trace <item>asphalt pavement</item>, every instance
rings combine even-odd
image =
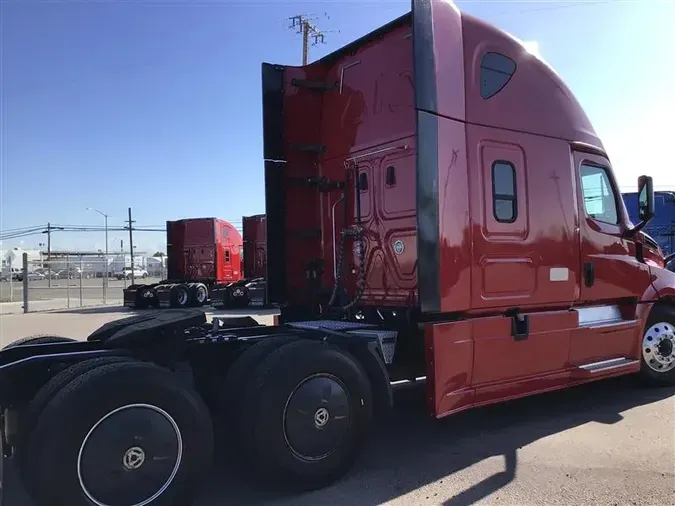
[[[425,412],[424,387],[412,387],[396,393],[396,407],[388,422],[375,428],[367,452],[349,475],[331,487],[315,492],[297,495],[282,494],[241,475],[234,461],[217,466],[207,473],[202,493],[194,506],[255,505],[396,505],[458,505],[485,504],[522,506],[535,505],[630,505],[651,506],[675,504],[675,388],[647,389],[636,386],[631,378],[619,378],[457,414],[442,420],[433,420]],[[79,330],[66,334],[82,338],[98,325],[127,313],[114,313],[111,309],[108,313],[12,315],[0,318],[0,332],[3,342],[43,329],[68,330],[77,321]],[[10,470],[6,506],[32,506]],[[271,318],[266,312],[254,315],[265,323]]]

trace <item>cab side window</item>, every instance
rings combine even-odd
[[[515,167],[509,162],[501,160],[494,162],[492,169],[493,201],[493,211],[495,219],[501,223],[513,223],[517,220],[518,210],[516,184],[516,174]]]
[[[617,196],[612,185],[606,168],[594,165],[586,164],[582,164],[580,170],[582,191],[585,210],[588,216],[597,221],[610,224],[618,224]]]

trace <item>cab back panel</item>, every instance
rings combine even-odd
[[[367,282],[362,304],[415,304],[416,290],[415,124],[412,55],[409,18],[401,18],[358,46],[303,68],[264,65],[263,69],[268,249],[268,294],[270,301],[298,304],[326,302],[335,281],[336,260],[343,255],[342,284],[349,295],[355,294],[359,261],[354,240],[346,239],[341,246],[339,238],[344,229],[360,221],[365,230],[365,258]],[[357,211],[356,179],[364,185],[359,193],[360,215]]]

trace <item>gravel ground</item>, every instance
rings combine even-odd
[[[636,387],[631,378],[620,378],[555,393],[543,395],[459,414],[440,421],[431,420],[424,412],[424,390],[416,387],[400,391],[396,396],[397,406],[390,421],[374,432],[370,446],[351,474],[337,484],[317,492],[290,496],[267,490],[237,474],[235,462],[216,468],[208,475],[201,496],[195,506],[221,506],[225,504],[289,505],[348,504],[352,506],[385,504],[396,505],[455,505],[486,504],[524,506],[533,505],[631,505],[650,506],[675,505],[675,388],[647,389]],[[0,316],[0,334],[3,344],[26,334],[52,332],[83,338],[98,325],[130,313],[107,309],[104,313],[61,313]],[[9,470],[6,506],[31,506]],[[261,311],[255,316],[268,324],[271,316]]]

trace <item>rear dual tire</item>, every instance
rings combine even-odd
[[[343,349],[324,342],[304,340],[287,341],[276,346],[257,350],[258,364],[248,375],[230,383],[230,387],[237,385],[235,400],[230,399],[236,426],[232,438],[237,440],[237,453],[244,458],[248,468],[256,475],[283,487],[298,490],[312,490],[328,485],[343,476],[351,467],[363,448],[364,440],[372,421],[372,393],[366,373],[356,359]],[[257,352],[251,352],[246,361],[251,362]]]
[[[179,380],[173,373],[152,364],[117,358],[114,362],[88,361],[79,364],[52,379],[35,398],[42,406],[30,432],[22,441],[21,474],[28,491],[38,506],[65,504],[69,506],[165,506],[190,504],[203,475],[212,458],[213,444],[212,425],[208,411],[198,394]]]
[[[190,283],[188,284],[176,284],[171,287],[171,306],[177,308],[196,307],[200,307],[206,304],[208,300],[208,288],[202,283]]]

